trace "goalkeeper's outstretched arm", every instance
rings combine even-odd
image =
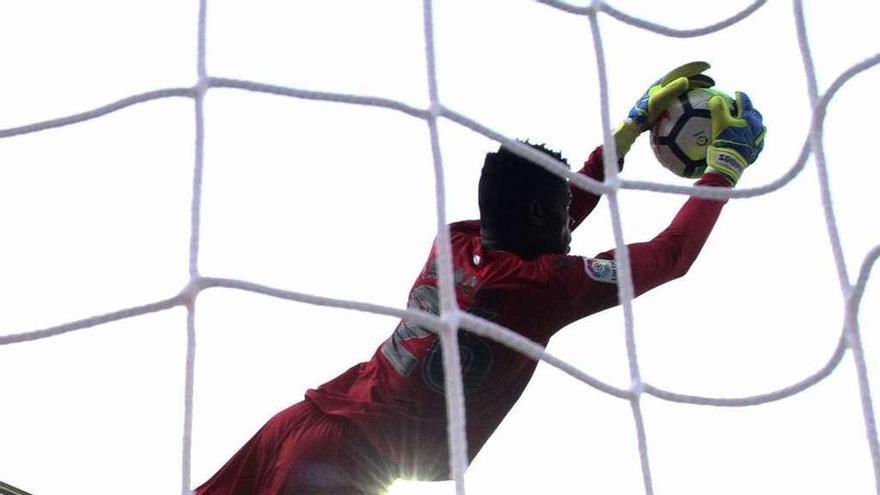
[[[681,277],[690,269],[703,247],[719,217],[726,200],[705,199],[694,197],[688,199],[665,229],[649,241],[627,244],[629,256],[634,296],[638,296],[658,286]],[[598,254],[592,258],[567,257],[572,265],[563,269],[562,296],[566,303],[559,317],[567,324],[619,304],[619,286],[616,250],[612,249]],[[730,181],[723,175],[716,173],[707,173],[696,183],[701,186],[716,187],[731,187]]]
[[[726,201],[692,197],[681,208],[668,227],[650,241],[628,245],[635,296],[640,295],[653,288],[682,276],[690,269],[699,254],[714,226]],[[698,181],[697,186],[730,187],[730,183],[722,174],[708,173]],[[614,249],[596,255],[596,259],[615,259]]]

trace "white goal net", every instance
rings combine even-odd
[[[472,466],[467,467],[462,386],[457,352],[445,353],[453,493],[512,492],[503,477],[526,492],[705,493],[769,493],[790,487],[880,493],[880,453],[871,385],[876,383],[876,296],[869,277],[880,252],[876,215],[877,156],[871,155],[880,45],[872,30],[877,6],[743,1],[691,16],[699,1],[648,7],[639,2],[443,1],[281,5],[275,2],[160,2],[148,8],[131,1],[34,2],[34,7],[0,6],[0,37],[12,53],[0,106],[0,197],[7,249],[0,264],[0,373],[0,480],[40,495],[121,491],[158,477],[175,470],[176,489],[185,495],[201,483],[272,413],[369,354],[402,316],[418,318],[454,345],[459,326],[544,361],[529,390]],[[481,155],[502,142],[606,199],[576,235],[572,250],[587,256],[616,245],[620,264],[620,309],[596,315],[560,333],[547,349],[456,307],[446,224],[473,215]],[[769,125],[766,150],[735,191],[692,187],[654,167],[645,142],[636,146],[622,174],[609,167],[606,183],[596,183],[515,142],[520,136],[546,142],[576,163],[597,143],[613,150],[609,131],[647,84],[670,67],[691,59],[707,59],[720,89],[748,91]],[[732,198],[698,263],[685,278],[634,303],[625,245],[658,232],[686,196]],[[440,317],[402,309],[406,291],[435,234],[440,240]],[[763,409],[771,412],[752,423],[738,413]]]

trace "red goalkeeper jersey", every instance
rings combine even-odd
[[[415,323],[404,319],[368,362],[358,364],[330,382],[307,392],[306,398],[326,414],[350,419],[381,457],[375,461],[387,466],[393,476],[416,476],[421,479],[446,479],[449,475],[443,364],[439,337]],[[481,243],[479,221],[466,221],[450,225],[457,302],[462,309],[511,329],[544,346],[558,330],[579,319],[618,304],[617,272],[613,249],[591,257],[549,254],[528,261],[508,252],[485,249]],[[468,454],[472,460],[518,399],[536,370],[536,361],[494,341],[465,332],[458,333],[465,395]],[[723,201],[689,198],[669,227],[649,242],[628,245],[636,296],[684,274],[699,253],[723,206]],[[436,242],[409,295],[409,307],[437,314],[439,308]],[[570,211],[573,229],[594,209],[600,197],[573,187]],[[592,153],[580,172],[598,180],[603,180],[601,147]],[[708,173],[697,184],[713,186],[728,186],[724,177]]]

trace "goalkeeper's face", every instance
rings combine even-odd
[[[545,205],[541,233],[541,241],[544,246],[543,252],[555,254],[566,254],[570,251],[571,234],[569,210],[571,199],[570,192],[566,189],[563,194],[559,194]]]

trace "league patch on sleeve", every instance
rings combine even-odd
[[[617,282],[617,273],[616,262],[611,260],[584,258],[585,270],[587,275],[592,279],[596,281],[613,284]]]

